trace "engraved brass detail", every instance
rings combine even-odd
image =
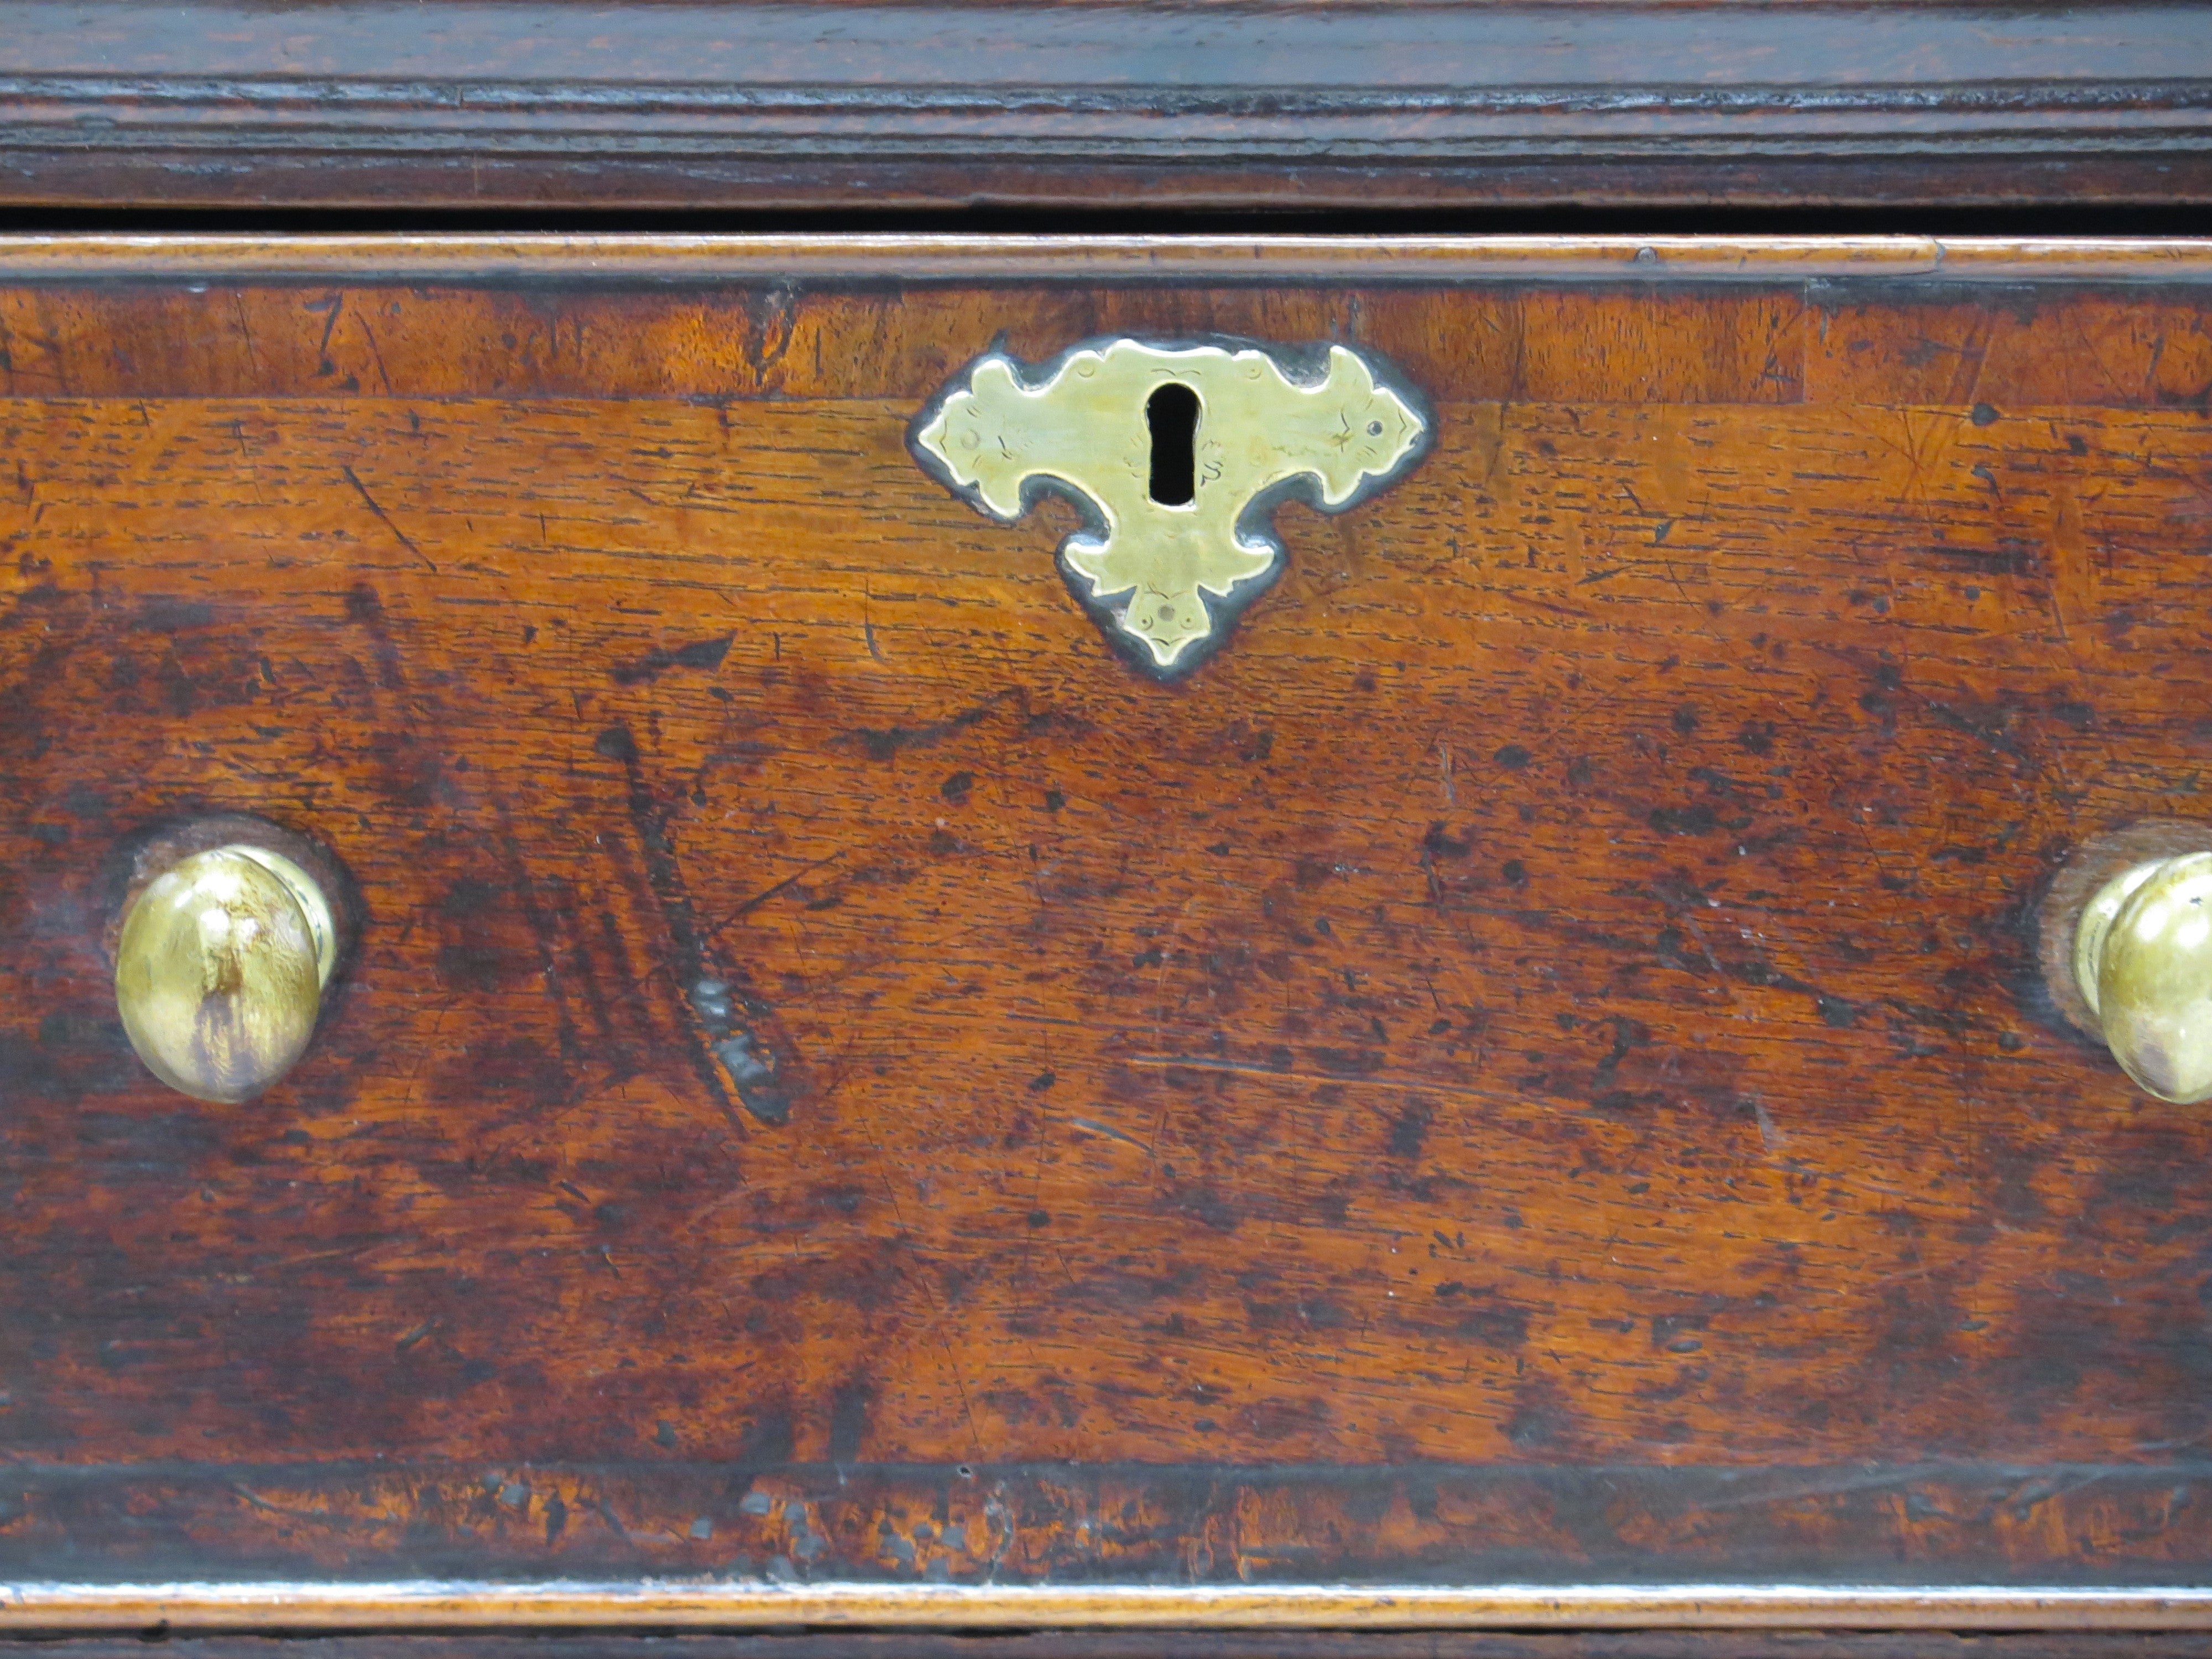
[[[1414,395],[1392,386],[1360,352],[1332,344],[1310,374],[1285,366],[1270,349],[1250,345],[1158,346],[1127,338],[1077,347],[1029,379],[1016,361],[995,351],[975,361],[915,422],[910,442],[921,464],[967,500],[1001,522],[1018,520],[1040,489],[1055,489],[1073,498],[1091,522],[1061,544],[1058,557],[1068,581],[1109,634],[1127,642],[1139,664],[1164,678],[1187,673],[1217,647],[1237,613],[1279,574],[1284,551],[1269,528],[1273,505],[1295,494],[1324,511],[1341,512],[1404,472],[1426,447],[1431,427]],[[1195,395],[1199,416],[1190,442],[1190,499],[1181,502],[1153,499],[1157,441],[1146,413],[1160,387],[1179,384]]]

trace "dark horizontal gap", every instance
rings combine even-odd
[[[522,233],[846,233],[888,232],[1243,234],[1272,233],[1387,235],[1501,234],[2081,236],[2212,235],[2212,204],[2148,203],[1977,206],[1929,205],[1766,208],[1726,205],[1622,207],[1445,208],[1415,210],[1180,210],[1166,208],[951,209],[928,211],[681,212],[480,209],[343,210],[306,207],[264,210],[0,207],[0,233],[138,232],[291,234]]]

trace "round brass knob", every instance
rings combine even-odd
[[[338,940],[332,909],[319,884],[292,860],[260,846],[231,842],[187,856],[144,886],[125,915],[117,945],[116,991],[123,1025],[141,1060],[164,1083],[195,1098],[226,1103],[248,1100],[282,1077],[304,1053],[317,1023],[322,992],[336,964]]]
[[[2136,863],[2109,879],[2090,896],[2076,925],[2073,965],[2076,985],[2118,1064],[2146,1091],[2172,1103],[2193,1103],[2212,1097],[2212,850]]]
[[[2089,836],[2073,849],[2041,902],[2039,931],[2044,981],[2057,1012],[2086,1035],[2100,1039],[2130,1079],[2158,1098],[2186,1105],[2212,1099],[2212,823],[2150,817]]]

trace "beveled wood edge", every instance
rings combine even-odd
[[[1450,283],[1468,281],[1788,282],[1860,277],[1976,282],[2058,281],[2148,283],[2203,280],[2212,274],[2212,238],[1938,238],[1924,236],[1517,236],[1138,235],[937,234],[0,234],[0,283],[114,280],[361,281],[421,283],[501,282],[545,278],[629,281],[842,280],[903,282],[1081,281]]]
[[[349,1583],[0,1584],[0,1630],[240,1629],[685,1628],[790,1626],[944,1628],[1316,1628],[1656,1627],[2045,1630],[2212,1630],[2212,1589],[1918,1588],[1728,1585],[1419,1587],[1290,1586],[1051,1588],[939,1585],[687,1583],[646,1580],[632,1583]]]
[[[922,22],[896,0],[708,0],[629,9],[610,35],[600,8],[578,4],[418,6],[390,0],[273,6],[248,0],[9,0],[0,39],[0,203],[111,213],[127,208],[545,210],[550,204],[661,211],[1107,207],[1231,210],[1595,204],[2061,207],[2104,202],[2141,210],[2212,200],[2212,58],[2193,19],[2157,3],[1992,9],[1972,0],[1823,5],[1812,28],[1789,5],[1697,6],[1654,0],[1562,8],[1537,0],[1425,7],[1418,24],[1376,25],[1372,6],[1163,1],[1105,7],[1021,3],[938,6]]]

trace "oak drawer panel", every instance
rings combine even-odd
[[[85,1585],[694,1583],[665,1620],[816,1617],[845,1595],[878,1618],[1021,1619],[1028,1589],[1352,1586],[1345,1615],[1538,1618],[1500,1586],[1881,1587],[1866,1619],[1912,1618],[1903,1592],[2192,1587],[2210,1570],[2206,1117],[2148,1097],[2057,1018],[2035,964],[2034,902],[2070,847],[2135,818],[2189,817],[2212,750],[2204,619],[2212,532],[2212,265],[2199,251],[2025,264],[1714,251],[1571,269],[1469,243],[1449,269],[1279,252],[1255,273],[1037,275],[990,243],[902,283],[863,245],[812,245],[791,276],[736,240],[654,272],[521,244],[426,270],[370,249],[351,273],[85,264],[0,291],[0,1176],[9,1226],[0,1267],[0,1559],[11,1582]],[[1343,516],[1280,509],[1287,568],[1212,661],[1173,685],[1132,672],[1068,594],[1052,554],[1077,517],[1057,501],[999,526],[926,476],[906,446],[916,410],[994,339],[1026,362],[1114,334],[1348,342],[1394,365],[1431,403],[1435,447],[1405,479]],[[304,1061],[253,1103],[204,1106],[146,1076],[118,1024],[106,933],[134,844],[208,811],[254,812],[321,842],[358,887],[361,941]]]

